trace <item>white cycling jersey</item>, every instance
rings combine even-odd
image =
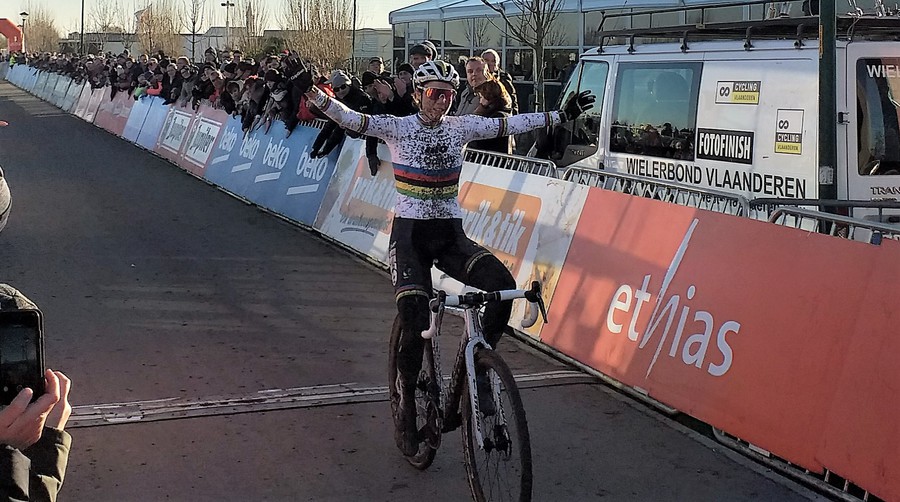
[[[471,141],[518,134],[559,123],[560,117],[557,111],[516,115],[506,118],[488,118],[474,115],[460,116],[445,116],[437,126],[429,126],[423,123],[418,114],[402,117],[383,115],[372,116],[355,112],[313,87],[318,96],[312,102],[330,118],[346,129],[384,140],[390,150],[397,192],[394,216],[413,219],[438,219],[461,218],[461,213],[457,199],[460,173],[463,161],[462,152],[465,145]]]

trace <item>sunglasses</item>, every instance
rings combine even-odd
[[[452,100],[455,93],[455,91],[451,89],[447,89],[435,88],[424,88],[423,93],[424,97],[436,101],[442,99],[448,100]]]
[[[348,88],[350,86],[346,84],[334,88],[335,91],[342,91]]]

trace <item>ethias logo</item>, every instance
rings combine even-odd
[[[686,290],[683,297],[679,294],[668,295],[668,290],[677,272],[688,246],[692,234],[698,223],[695,219],[688,230],[663,279],[661,287],[652,306],[653,311],[643,333],[638,331],[638,324],[644,307],[651,303],[652,294],[648,289],[652,279],[651,273],[644,276],[641,287],[635,291],[631,285],[623,284],[613,294],[606,317],[606,328],[612,333],[621,333],[627,321],[627,338],[638,343],[638,349],[644,349],[658,332],[657,348],[646,373],[648,378],[669,337],[676,314],[678,318],[668,353],[671,358],[680,358],[685,365],[703,368],[706,363],[706,371],[713,376],[724,376],[732,366],[734,353],[726,337],[737,335],[742,327],[739,322],[730,319],[718,325],[713,313],[688,303],[697,295],[696,285],[690,285]],[[706,358],[714,337],[719,356]],[[658,331],[665,319],[665,325],[661,332]]]

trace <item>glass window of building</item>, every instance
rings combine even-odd
[[[531,81],[533,72],[533,53],[531,49],[507,49],[505,60],[501,62],[507,72],[512,76],[514,80],[518,80]]]
[[[471,44],[475,49],[481,49],[492,48],[498,51],[502,46],[502,40],[504,32],[504,21],[500,18],[478,18],[465,21],[472,30]],[[480,50],[476,50],[479,54]]]
[[[410,46],[420,43],[428,38],[428,22],[412,22],[408,24],[407,39],[407,44]]]
[[[545,81],[552,82],[563,82],[567,81],[577,63],[579,54],[579,49],[575,48],[563,48],[559,49],[546,49],[544,52],[544,61],[545,65],[544,76]]]
[[[581,22],[581,14],[575,13],[559,13],[551,25],[545,36],[544,47],[577,46],[580,44],[579,37],[579,29]]]
[[[444,21],[430,21],[428,24],[428,39],[434,43],[438,51],[438,56],[440,56],[443,51],[444,31]]]
[[[446,49],[453,49],[466,48],[470,47],[470,40],[471,36],[469,30],[469,22],[466,20],[454,20],[445,22],[445,34],[444,36]]]
[[[407,23],[401,23],[393,25],[393,36],[394,40],[393,45],[394,48],[406,48],[406,43]]]

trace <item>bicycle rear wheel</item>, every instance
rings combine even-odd
[[[463,398],[463,441],[466,469],[472,495],[476,501],[531,501],[533,479],[530,438],[524,409],[516,383],[507,365],[497,353],[491,350],[479,350],[475,355],[475,365],[477,372],[495,373],[499,377],[500,385],[499,402],[495,402],[496,413],[485,417],[480,411],[476,418],[472,412],[467,390]],[[475,435],[473,419],[479,420],[484,438],[484,448],[479,448]]]
[[[440,390],[433,361],[432,345],[429,340],[425,345],[422,369],[419,373],[416,384],[416,401],[417,417],[416,424],[420,438],[418,453],[412,456],[405,456],[406,460],[417,469],[423,470],[428,468],[434,460],[441,436],[440,426],[437,419],[438,415],[439,395]],[[395,319],[392,329],[389,348],[389,397],[391,401],[393,414],[395,403],[399,402],[399,390],[397,384],[397,356],[399,348],[401,330],[399,314]]]

